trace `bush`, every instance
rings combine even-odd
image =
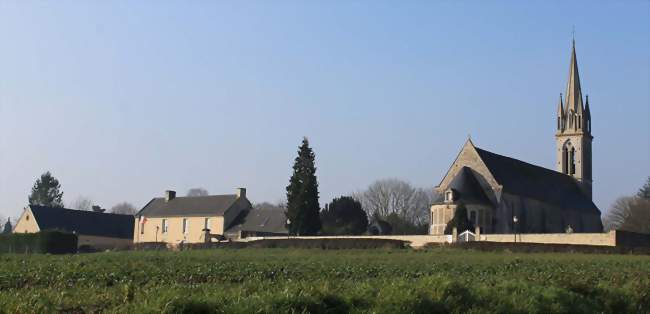
[[[62,254],[77,253],[78,236],[74,234],[57,231],[44,231],[36,233],[17,233],[5,235],[0,235],[0,253],[39,253]]]

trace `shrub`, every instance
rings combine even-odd
[[[0,235],[0,252],[5,253],[41,253],[60,254],[77,253],[78,236],[74,234],[57,231],[44,231],[36,233],[17,233],[6,235]]]

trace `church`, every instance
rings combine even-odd
[[[481,233],[557,233],[572,232],[587,233],[602,232],[601,213],[592,200],[592,148],[591,119],[588,97],[583,101],[576,57],[575,44],[573,40],[568,81],[564,98],[560,95],[557,111],[556,140],[556,171],[490,152],[475,146],[471,139],[467,141],[439,185],[435,188],[439,197],[431,207],[430,235],[443,235],[446,225],[453,217],[456,209],[462,204],[472,225],[479,227]]]

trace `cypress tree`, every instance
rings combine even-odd
[[[310,147],[306,136],[298,150],[298,155],[294,162],[293,171],[289,184],[286,189],[287,193],[287,208],[286,217],[290,223],[288,225],[289,233],[295,235],[316,235],[321,228],[321,222],[319,216],[319,199],[318,184],[316,176],[315,155]]]

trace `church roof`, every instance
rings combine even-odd
[[[511,194],[524,196],[561,207],[587,212],[599,212],[594,203],[583,193],[575,179],[570,176],[545,168],[534,165],[512,158],[500,155],[475,147],[476,151],[498,183],[503,186],[503,191]]]
[[[458,195],[456,200],[465,204],[486,204],[491,205],[491,203],[487,197],[471,169],[467,167],[463,167],[450,183],[448,187],[454,190]]]

